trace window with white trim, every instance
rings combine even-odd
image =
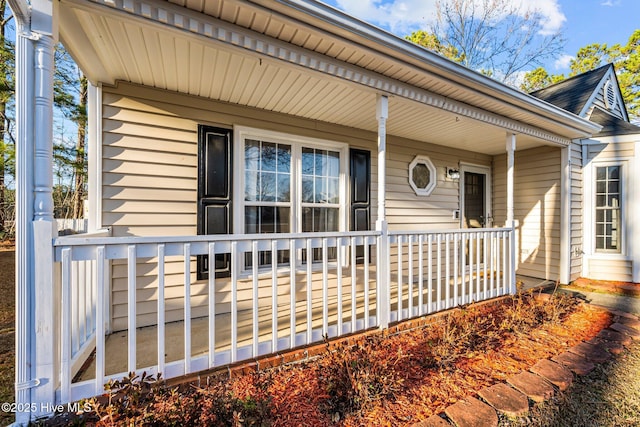
[[[242,214],[242,232],[249,234],[264,233],[326,232],[343,231],[345,227],[346,167],[346,145],[332,142],[257,130],[241,130],[240,135],[243,156],[241,173],[243,184],[243,191],[240,210]],[[259,266],[272,266],[272,251],[264,251],[259,254]],[[279,250],[277,256],[277,264],[289,264],[289,250]],[[252,253],[245,255],[244,269],[252,268]],[[306,250],[301,250],[299,263],[307,263]],[[321,261],[321,251],[314,250],[313,261]],[[329,251],[329,260],[335,260],[337,255],[335,249]]]
[[[621,246],[622,226],[621,215],[622,167],[619,165],[609,165],[595,167],[595,187],[596,191],[595,198],[595,248],[596,252],[620,253],[622,248]]]

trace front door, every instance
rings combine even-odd
[[[461,176],[461,180],[460,184],[461,190],[461,228],[480,228],[491,227],[490,192],[490,168],[472,165],[462,165],[460,170]]]
[[[468,172],[464,172],[464,228],[484,228],[486,224],[486,208],[485,204],[486,182],[486,175],[480,173]]]

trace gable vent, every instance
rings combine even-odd
[[[616,93],[614,87],[614,86],[611,82],[611,80],[608,80],[605,85],[604,88],[604,97],[605,105],[609,110],[613,110],[615,108],[616,102]]]

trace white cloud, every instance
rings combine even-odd
[[[554,66],[556,70],[568,69],[570,65],[571,60],[572,60],[576,57],[566,54],[564,54],[554,62]]]
[[[339,8],[358,18],[382,27],[398,35],[405,35],[417,29],[424,29],[435,20],[436,0],[334,0]],[[558,0],[537,0],[534,7],[543,16],[541,34],[551,34],[557,32],[567,19],[561,10]],[[532,7],[530,0],[507,0],[520,9],[522,15]]]
[[[621,1],[619,0],[607,0],[603,2],[602,1],[601,6],[606,6],[610,7],[619,6],[621,5]]]

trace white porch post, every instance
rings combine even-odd
[[[57,382],[55,365],[57,361],[56,340],[57,325],[54,310],[56,298],[54,284],[52,239],[56,230],[53,216],[52,183],[53,52],[56,30],[53,19],[53,3],[48,0],[32,0],[30,9],[23,0],[9,0],[17,21],[16,48],[16,111],[17,155],[16,188],[17,209],[16,250],[16,402],[24,404],[37,404],[26,411],[16,415],[16,422],[21,423],[50,411],[39,404],[54,404]]]
[[[507,161],[507,201],[506,226],[512,228],[512,235],[510,253],[511,290],[512,295],[516,293],[516,256],[515,252],[516,248],[515,241],[514,201],[514,155],[516,147],[516,135],[514,134],[508,133],[506,139]]]
[[[388,225],[386,219],[386,123],[388,116],[388,100],[387,96],[379,95],[377,97],[376,118],[378,122],[378,165],[377,169],[378,191],[377,201],[378,205],[376,227],[376,231],[381,231],[382,235],[378,238],[377,269],[377,305],[379,316],[379,327],[383,329],[387,328],[390,320],[390,293],[389,248]]]
[[[571,270],[571,177],[571,165],[570,146],[561,149],[561,209],[560,228],[561,232],[560,241],[560,257],[559,282],[566,285],[570,282]]]

